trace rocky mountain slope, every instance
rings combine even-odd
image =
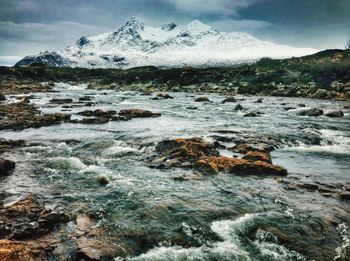
[[[50,66],[59,67],[104,68],[126,68],[151,65],[161,67],[176,67],[191,66],[196,67],[223,66],[251,62],[263,57],[282,58],[312,54],[318,50],[307,48],[299,48],[263,41],[244,33],[236,32],[222,32],[197,20],[195,20],[184,26],[179,26],[173,23],[157,27],[146,26],[142,21],[136,18],[132,18],[116,31],[95,36],[80,38],[75,45],[70,46],[59,52],[46,51],[33,56],[28,56],[19,61],[15,66],[25,66],[35,63],[42,63]]]

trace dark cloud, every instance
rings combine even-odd
[[[241,31],[250,33],[260,38],[286,44],[322,49],[329,48],[342,48],[346,39],[350,37],[350,0],[220,0],[73,0],[0,0],[0,65],[16,58],[13,57],[36,53],[43,50],[57,50],[73,43],[82,35],[92,35],[116,29],[132,16],[138,16],[148,24],[157,25],[171,22],[186,23],[194,19],[199,19],[224,31]]]

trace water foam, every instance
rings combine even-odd
[[[262,236],[261,230],[257,236],[258,240],[252,241],[245,237],[248,232],[256,223],[256,218],[262,215],[268,215],[268,213],[260,214],[247,214],[235,220],[224,220],[212,222],[210,227],[223,241],[207,245],[205,244],[200,247],[184,248],[177,246],[166,247],[164,246],[154,248],[146,253],[136,257],[122,258],[116,258],[115,261],[177,261],[188,260],[192,261],[207,260],[225,260],[229,261],[238,260],[242,261],[265,260],[277,261],[300,260],[307,260],[295,251],[290,251],[285,247],[277,243],[277,239],[274,241],[265,240],[265,236]],[[252,247],[257,251],[250,251]]]
[[[284,149],[286,151],[296,151],[315,152],[339,154],[349,155],[350,151],[350,136],[344,132],[335,130],[324,129],[317,132],[320,134],[321,140],[321,145],[308,145],[301,143],[297,146]]]

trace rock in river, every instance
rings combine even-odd
[[[119,115],[131,118],[141,118],[154,117],[158,117],[162,115],[159,113],[155,113],[147,110],[139,109],[127,109],[119,111]]]
[[[311,108],[313,109],[308,109],[300,111],[298,114],[298,115],[303,116],[319,116],[323,114],[323,110],[315,108]]]
[[[222,102],[223,104],[226,103],[232,103],[236,102],[236,99],[233,97],[227,97],[229,98],[225,98]]]
[[[234,110],[238,111],[239,110],[243,110],[243,106],[241,104],[237,104],[234,109]]]
[[[238,158],[221,156],[214,146],[214,145],[200,138],[192,138],[190,139],[179,139],[160,141],[156,147],[156,151],[163,156],[166,156],[160,162],[163,167],[178,167],[193,168],[205,175],[217,174],[221,171],[238,174],[257,175],[287,175],[287,170],[280,166],[272,165],[270,156],[268,151],[257,152],[259,151],[252,152],[248,151],[246,154],[245,158]]]
[[[210,102],[209,98],[204,96],[203,97],[199,97],[195,99],[195,102]]]
[[[336,110],[338,111],[331,111],[325,114],[325,116],[332,117],[343,117],[344,115],[344,113],[340,110]]]
[[[3,176],[9,175],[13,170],[15,167],[15,162],[9,160],[3,159],[0,158],[0,177]]]

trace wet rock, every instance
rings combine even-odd
[[[338,110],[336,111],[332,111],[325,114],[325,116],[330,117],[343,117],[344,115],[344,113],[342,111]]]
[[[120,246],[115,246],[112,244],[102,241],[97,238],[93,237],[80,237],[76,242],[78,247],[77,252],[77,257],[79,260],[82,259],[87,261],[112,260],[113,260],[113,257],[117,254],[118,250],[121,251]]]
[[[222,157],[201,157],[199,165],[195,162],[193,166],[200,171],[202,170],[207,171],[211,174],[216,173],[216,168],[219,171],[227,171],[231,173],[247,175],[274,175],[283,176],[287,175],[287,170],[281,166],[273,165],[267,162],[259,161],[252,161],[244,159],[237,158],[233,158],[221,156]]]
[[[234,147],[230,148],[230,150],[239,153],[246,154],[249,152],[258,152],[267,153],[273,150],[273,147],[269,146],[266,144],[253,144],[255,145],[249,144],[241,144]]]
[[[262,103],[263,102],[263,98],[259,98],[253,103]]]
[[[249,151],[241,158],[244,159],[255,161],[261,161],[265,162],[272,163],[271,157],[269,153],[267,152],[251,151]]]
[[[22,140],[9,140],[1,139],[0,137],[0,155],[6,151],[12,149],[16,147],[22,146],[26,143]]]
[[[308,109],[300,111],[298,114],[298,115],[303,116],[319,116],[323,114],[323,110],[315,108],[311,108],[313,109]]]
[[[77,229],[84,234],[88,232],[94,224],[95,223],[88,215],[84,214],[78,214],[76,218]]]
[[[139,109],[124,109],[126,110],[122,110],[118,113],[119,115],[131,118],[141,118],[154,117],[158,117],[162,115],[159,113],[155,113],[147,110]]]
[[[80,97],[79,100],[80,101],[91,101],[91,97],[89,96],[82,96],[84,97]]]
[[[24,243],[8,240],[0,240],[0,260],[3,261],[35,261],[30,249]]]
[[[238,111],[239,110],[243,110],[243,106],[241,104],[237,104],[234,109],[234,110]]]
[[[156,97],[164,99],[173,99],[175,98],[171,96],[167,93],[158,93]]]
[[[79,112],[76,114],[84,116],[89,117],[93,117],[91,116],[98,117],[105,117],[107,118],[112,116],[116,114],[117,114],[117,112],[113,110],[106,111],[99,109],[97,109],[93,111],[91,110],[87,110],[80,112]]]
[[[109,179],[105,176],[100,176],[96,178],[97,182],[102,186],[105,186],[109,184]]]
[[[348,104],[343,107],[345,109],[350,109],[350,104]]]
[[[199,97],[194,100],[196,102],[210,102],[209,98],[204,96],[203,97]]]
[[[182,158],[186,160],[197,159],[202,156],[220,155],[219,154],[214,145],[200,138],[196,138],[186,139],[178,138],[180,139],[169,140],[165,140],[158,143],[156,147],[157,152],[163,155],[168,155],[169,158]]]
[[[232,103],[236,102],[236,101],[235,97],[227,97],[229,98],[225,98],[222,102],[223,104],[226,103]]]
[[[260,116],[259,113],[255,112],[250,112],[245,114],[244,113],[243,117],[259,117]]]
[[[8,160],[0,158],[0,177],[9,175],[14,169],[15,167],[15,162]]]
[[[67,99],[61,98],[63,99],[58,98],[54,98],[50,100],[50,103],[55,104],[64,104],[71,103],[74,101],[71,99]]]
[[[297,104],[298,107],[305,107],[306,105],[302,103]]]
[[[344,192],[339,193],[339,198],[345,200],[350,200],[350,192],[348,191]]]
[[[5,95],[1,93],[0,94],[0,101],[5,101],[6,99]]]
[[[19,102],[17,103],[13,103],[0,106],[0,115],[6,116],[0,120],[0,129],[14,129],[18,130],[35,127],[36,128],[60,123],[64,121],[69,121],[71,116],[70,114],[57,113],[53,114],[41,114],[33,105],[23,102]]]
[[[78,121],[78,123],[85,124],[101,124],[108,123],[109,121],[109,119],[104,117],[90,117],[88,118],[84,118]]]
[[[173,167],[191,167],[203,174],[208,175],[218,174],[221,171],[225,171],[238,174],[257,175],[287,175],[287,171],[283,167],[270,164],[271,160],[267,151],[259,153],[252,153],[248,154],[251,159],[235,158],[220,156],[214,145],[199,138],[193,138],[191,139],[184,139],[166,140],[158,143],[156,147],[156,151],[167,157],[161,163],[164,167],[168,166]],[[254,161],[250,160],[254,157]]]
[[[208,160],[205,158],[206,159],[201,159],[193,163],[193,167],[200,172],[206,175],[210,175],[217,174],[219,173],[219,169],[217,164],[216,163],[216,162]]]
[[[36,238],[52,230],[57,226],[68,221],[68,217],[62,212],[53,211],[45,208],[43,204],[33,195],[29,195],[2,206],[0,206],[0,230],[3,237],[5,236],[10,239],[23,239]],[[7,224],[4,228],[2,224]]]
[[[173,180],[180,181],[198,180],[200,180],[202,179],[202,175],[194,173],[189,173],[191,174],[185,174],[180,176],[172,177]]]

